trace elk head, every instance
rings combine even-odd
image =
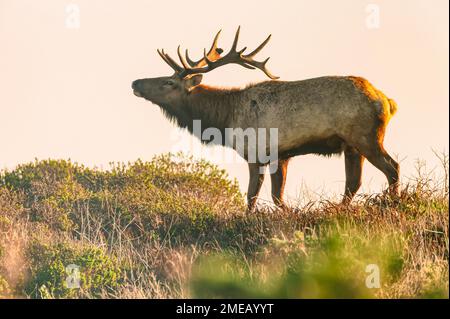
[[[175,72],[172,76],[135,80],[132,84],[132,88],[136,96],[144,98],[163,107],[177,108],[182,106],[185,100],[193,89],[202,82],[202,74],[224,65],[234,63],[249,69],[261,69],[270,79],[278,79],[266,69],[266,64],[269,58],[262,62],[253,60],[253,57],[267,44],[270,39],[271,35],[251,53],[244,55],[246,47],[238,51],[237,48],[240,30],[240,26],[237,31],[230,51],[222,57],[221,54],[224,51],[217,46],[217,41],[221,31],[218,32],[209,51],[204,50],[204,57],[197,61],[194,61],[189,58],[188,51],[185,52],[185,57],[181,53],[180,46],[178,46],[178,55],[181,65],[179,64],[166,53],[162,50],[156,50],[160,56]]]

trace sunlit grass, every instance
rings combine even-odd
[[[448,298],[448,162],[444,156],[442,178],[431,176],[420,165],[416,175],[405,181],[400,198],[393,200],[380,194],[359,196],[352,205],[345,207],[330,201],[312,202],[280,211],[267,204],[261,205],[256,213],[246,214],[244,201],[236,182],[230,181],[225,172],[208,163],[179,155],[164,155],[147,162],[113,165],[109,171],[94,170],[66,161],[43,161],[22,165],[12,171],[5,171],[0,174],[0,297],[57,298],[170,298],[215,297],[336,298]],[[81,272],[81,289],[67,289],[65,267],[70,264],[79,264]],[[367,288],[368,265],[376,265],[380,271],[379,288]]]

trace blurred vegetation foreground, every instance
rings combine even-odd
[[[331,202],[310,203],[304,206],[278,211],[270,207],[262,207],[255,213],[247,214],[243,197],[236,182],[229,180],[225,172],[208,163],[179,155],[164,155],[147,162],[114,165],[107,171],[91,169],[66,161],[37,161],[0,174],[0,298],[190,298],[194,297],[319,298],[448,298],[448,194],[447,173],[444,182],[430,180],[422,175],[403,187],[401,200],[390,201],[382,196],[361,197],[347,208]],[[73,278],[79,285],[71,286]]]

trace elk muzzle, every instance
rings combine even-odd
[[[137,97],[142,97],[141,90],[142,89],[141,86],[142,81],[140,80],[136,80],[132,82],[132,87],[134,95],[139,96]]]

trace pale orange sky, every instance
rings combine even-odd
[[[171,75],[171,71],[155,52],[157,48],[165,48],[174,56],[179,43],[189,48],[192,56],[199,55],[218,29],[223,28],[220,46],[228,50],[237,25],[242,25],[241,46],[255,47],[271,32],[273,36],[271,42],[259,55],[261,59],[270,55],[269,68],[283,80],[297,80],[326,75],[357,75],[365,77],[398,103],[399,110],[389,125],[385,144],[390,153],[402,160],[402,176],[412,176],[416,158],[426,160],[431,168],[437,163],[431,149],[448,151],[449,112],[448,69],[448,0],[394,0],[372,1],[353,0],[289,1],[228,1],[224,2],[188,1],[24,0],[0,0],[0,168],[11,168],[20,163],[31,161],[35,158],[68,158],[90,166],[108,167],[110,161],[133,161],[139,158],[148,160],[155,154],[172,151],[179,141],[174,140],[174,126],[165,119],[156,106],[133,95],[129,84],[137,78]],[[291,163],[288,176],[287,192],[291,201],[296,199],[305,185],[314,193],[340,194],[344,185],[344,158],[327,159],[311,155],[297,158]],[[238,66],[227,66],[204,76],[204,83],[225,86],[237,86],[266,79],[262,72],[243,69]],[[365,167],[363,190],[379,191],[386,182],[383,175],[368,163]],[[246,191],[248,174],[246,164],[225,164],[216,158],[209,158],[227,170],[231,177],[238,179],[242,190]],[[66,28],[66,4],[75,3],[80,7],[80,29]],[[368,29],[366,7],[370,2],[380,7],[380,27],[375,29]],[[271,187],[267,177],[262,194],[267,198]]]

